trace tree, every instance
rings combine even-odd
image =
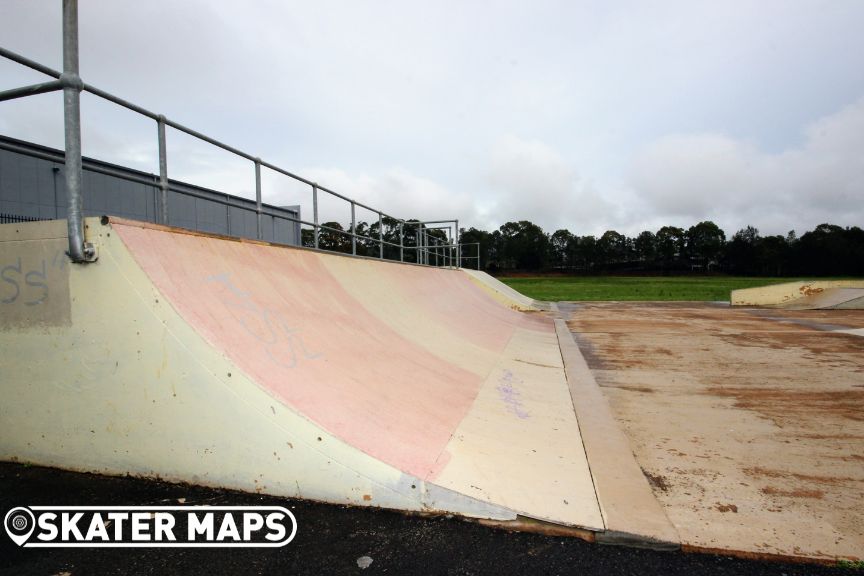
[[[634,242],[634,247],[637,259],[644,263],[652,263],[656,257],[656,237],[651,231],[642,231]]]
[[[686,234],[686,250],[692,264],[703,266],[707,269],[718,262],[725,244],[725,233],[714,223],[710,221],[703,221],[689,228]]]
[[[756,228],[748,225],[748,226],[736,232],[726,247],[726,259],[729,270],[739,274],[755,274],[758,270],[758,251],[760,239],[759,232]]]
[[[597,262],[601,267],[605,267],[611,264],[623,262],[627,260],[628,245],[627,238],[623,235],[613,230],[605,232],[597,242],[596,249]]]
[[[685,243],[685,233],[683,229],[677,227],[665,226],[658,230],[656,237],[656,251],[664,266],[668,267],[677,262],[684,251]]]
[[[822,223],[813,230],[802,235],[796,246],[796,260],[800,269],[814,275],[842,275],[861,274],[864,270],[864,232],[858,227],[843,228],[832,224]]]
[[[346,232],[340,223],[331,221],[323,223],[319,231],[319,248],[326,250],[342,252],[351,252],[351,237]]]
[[[520,221],[518,222],[507,222],[499,228],[501,244],[500,262],[504,268],[515,268],[527,270],[537,270],[547,266],[550,248],[549,238],[539,226],[528,221]]]
[[[563,269],[572,266],[569,250],[571,248],[574,237],[572,233],[565,229],[559,229],[551,235],[550,240],[552,255],[552,262],[554,267]]]
[[[787,263],[789,259],[790,246],[785,237],[781,235],[763,237],[757,242],[756,249],[756,272],[761,274],[780,276],[787,272]]]
[[[592,270],[595,266],[598,259],[597,239],[592,235],[579,237],[575,252],[577,266],[586,271]]]
[[[476,229],[472,227],[466,231],[464,229],[460,232],[459,243],[463,245],[461,249],[463,267],[482,269],[489,268],[490,264],[496,260],[493,243],[493,235],[486,231]],[[479,246],[472,246],[475,242]],[[476,259],[479,255],[479,264],[477,259]]]

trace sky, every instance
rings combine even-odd
[[[491,230],[510,220],[532,220],[550,233],[563,227],[578,235],[599,234],[611,229],[630,235],[668,225],[687,227],[704,220],[715,221],[729,235],[750,224],[765,234],[803,233],[823,222],[864,227],[864,0],[573,0],[299,1],[273,0],[80,0],[80,68],[82,80],[399,218],[459,219],[461,226]],[[86,94],[82,96],[83,148],[86,155],[158,174],[156,123]],[[62,67],[61,0],[1,0],[0,45],[58,70]],[[253,164],[169,129],[169,177],[249,197],[254,195]],[[62,149],[62,97],[57,93],[0,103],[0,133]],[[301,205],[304,217],[311,219],[311,188],[265,169],[263,199],[275,205]],[[0,90],[46,80],[43,75],[0,58]],[[321,199],[321,219],[348,222],[350,211],[344,202]],[[378,217],[360,210],[360,221]]]

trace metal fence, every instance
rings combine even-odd
[[[65,162],[63,151],[0,135],[0,212],[21,217],[36,217],[46,219],[57,219],[66,217]],[[111,215],[146,222],[159,222],[159,204],[160,190],[157,175],[93,159],[82,157],[83,210],[85,216]],[[171,179],[168,201],[173,226],[222,235],[254,238],[256,234],[256,203],[252,200]],[[273,206],[262,204],[262,241],[300,246],[301,227],[288,219],[299,217],[299,206]]]
[[[399,261],[405,262],[405,251],[415,251],[413,260],[419,264],[461,267],[462,251],[458,241],[459,227],[457,219],[431,222],[417,222],[396,218],[385,213],[236,148],[84,82],[79,76],[78,57],[78,29],[77,0],[63,0],[63,73],[1,47],[1,56],[49,76],[55,80],[0,92],[0,102],[17,98],[61,90],[64,94],[64,123],[66,147],[66,184],[68,199],[69,254],[73,261],[82,262],[92,261],[95,257],[93,247],[84,242],[82,212],[82,169],[80,107],[80,93],[84,91],[156,121],[159,158],[159,220],[165,224],[172,224],[167,195],[173,188],[168,176],[168,163],[166,141],[166,127],[172,128],[252,162],[255,170],[255,190],[256,238],[262,239],[261,219],[264,209],[262,201],[261,168],[265,167],[310,187],[312,195],[313,217],[311,221],[290,217],[286,219],[313,228],[313,248],[320,249],[321,231],[350,237],[352,254],[356,255],[358,239],[378,243],[378,258],[385,259],[385,245],[399,249]],[[319,220],[318,200],[320,191],[350,204],[351,224],[347,231],[323,225]],[[378,216],[378,237],[357,234],[356,207],[363,208]],[[426,226],[433,223],[453,224],[453,231],[445,241],[432,235]],[[398,223],[398,243],[384,239],[384,218]],[[415,232],[415,246],[405,245],[406,228]]]
[[[11,214],[4,213],[0,213],[0,224],[4,224],[24,222],[32,222],[45,220],[43,218],[22,216]]]

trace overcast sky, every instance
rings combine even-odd
[[[668,224],[686,227],[706,218],[716,222],[730,235],[749,223],[765,234],[803,232],[823,222],[864,226],[864,0],[586,1],[376,1],[80,0],[81,74],[85,81],[401,218],[459,218],[462,225],[492,229],[509,220],[531,219],[549,232],[562,227],[582,236],[612,229],[632,235]],[[155,123],[85,94],[82,98],[84,154],[158,173]],[[62,67],[60,0],[0,0],[0,45],[58,69]],[[169,130],[169,176],[247,196],[254,193],[252,165]],[[62,148],[61,96],[53,94],[0,104],[0,133]],[[311,220],[310,191],[265,172],[264,201],[300,205]],[[44,76],[2,59],[0,63],[0,90],[44,80]],[[347,221],[348,209],[327,202],[322,217]]]

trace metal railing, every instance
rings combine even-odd
[[[480,242],[474,242],[470,243],[460,243],[459,245],[460,253],[462,247],[469,246],[475,246],[475,256],[467,256],[462,254],[461,253],[459,257],[460,261],[470,260],[474,260],[475,264],[474,268],[477,270],[481,270],[480,247]]]
[[[250,228],[246,215],[254,216],[256,212],[255,202],[246,198],[212,190],[176,180],[169,180],[169,190],[176,195],[177,206],[174,210],[174,225],[198,230],[242,237],[255,237],[246,233]],[[139,210],[118,210],[114,215],[153,222],[160,222],[159,209],[159,176],[88,158],[82,156],[82,168],[86,185],[88,173],[142,185],[143,189],[121,187],[111,184],[103,194],[96,191],[106,189],[90,179],[92,186],[96,187],[88,197],[85,190],[85,212],[95,216],[105,214],[92,206],[86,206],[88,201],[96,204],[108,202],[109,193],[127,198]],[[301,236],[300,227],[288,219],[298,215],[295,207],[283,207],[263,204],[261,213],[264,224],[263,240],[286,244],[298,244]],[[62,151],[0,135],[0,153],[9,152],[55,164],[64,164],[65,159]],[[44,218],[49,204],[53,211],[53,217],[57,218],[62,210],[65,214],[66,206],[59,195],[54,181],[53,203],[40,202],[39,217]],[[34,215],[26,213],[34,209],[20,201],[17,206],[13,199],[4,209],[6,213],[21,217]],[[222,221],[210,208],[211,203],[223,207]],[[34,183],[35,188],[28,190],[28,194],[39,195],[38,183]],[[146,204],[139,201],[138,193],[148,196]],[[182,202],[182,197],[194,199],[191,204]],[[0,201],[7,199],[0,190]],[[59,171],[58,167],[52,167],[56,176]],[[231,230],[235,222],[239,229]],[[30,175],[36,180],[41,180],[34,174]]]
[[[56,80],[12,89],[0,92],[0,102],[33,95],[63,90],[64,96],[65,171],[68,205],[69,256],[75,262],[89,262],[96,258],[94,247],[85,242],[83,226],[81,125],[80,114],[80,93],[84,91],[156,121],[159,159],[160,218],[163,224],[170,224],[167,196],[172,187],[168,177],[168,167],[166,127],[170,127],[254,163],[255,172],[255,196],[257,220],[257,238],[262,239],[261,216],[264,212],[262,200],[261,168],[265,167],[311,187],[313,208],[313,221],[278,215],[302,226],[311,226],[314,231],[314,249],[320,249],[320,236],[322,230],[351,237],[352,254],[356,255],[358,237],[379,244],[379,259],[384,259],[385,245],[399,248],[400,261],[405,262],[405,251],[415,250],[415,260],[417,264],[433,265],[432,260],[461,268],[461,247],[458,243],[458,220],[419,222],[399,219],[229,145],[84,82],[79,77],[77,0],[63,0],[63,73],[4,48],[0,47],[0,56],[52,77]],[[319,220],[319,191],[349,203],[351,210],[351,225],[347,231],[323,225]],[[356,210],[357,206],[378,215],[378,237],[357,234]],[[455,228],[446,242],[429,234],[426,224],[453,223]],[[399,243],[387,241],[384,237],[384,218],[398,223]],[[405,227],[415,227],[416,246],[405,245]]]
[[[30,222],[43,221],[43,218],[35,217],[22,216],[13,214],[4,213],[0,213],[0,224],[4,224],[26,222]]]

